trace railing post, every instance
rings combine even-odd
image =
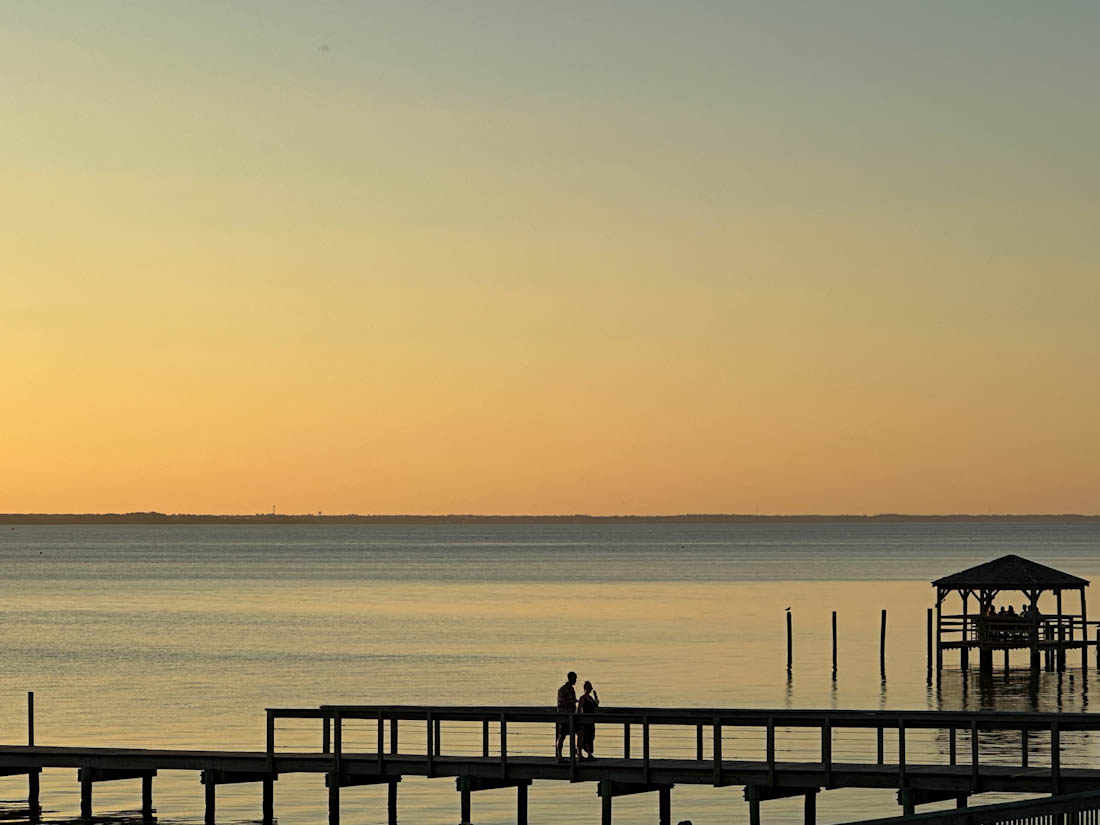
[[[482,755],[484,759],[489,757],[490,722],[487,719],[482,721]]]
[[[434,756],[441,756],[441,720],[438,718],[434,718]]]
[[[643,783],[648,784],[650,773],[650,727],[647,715],[643,716],[642,720],[643,734],[643,766],[642,775]]]
[[[980,790],[980,770],[978,725],[976,720],[972,720],[970,729],[971,731],[971,771],[972,793],[978,793]]]
[[[904,791],[906,787],[906,730],[904,718],[899,718],[898,723],[898,759],[899,789]]]
[[[768,773],[768,784],[774,786],[775,782],[776,767],[775,760],[775,718],[769,717],[767,721],[766,734],[766,758]]]
[[[568,714],[568,737],[570,753],[569,756],[569,773],[571,782],[576,781],[576,741],[575,718],[575,713]]]
[[[624,759],[630,759],[631,755],[631,725],[629,722],[625,722],[623,727],[624,733],[623,756]]]
[[[821,731],[821,758],[823,763],[825,787],[828,789],[832,787],[832,737],[831,720],[827,718],[823,720]]]
[[[703,760],[703,724],[696,724],[696,758],[698,762]]]
[[[957,763],[957,732],[956,728],[952,727],[949,730],[949,764],[954,767]]]
[[[1060,734],[1059,723],[1053,720],[1050,727],[1051,731],[1051,762],[1052,794],[1057,795],[1061,793],[1060,752]]]
[[[884,765],[884,730],[882,726],[878,726],[876,729],[877,763],[879,765]]]
[[[507,723],[505,714],[501,712],[500,719],[500,771],[502,779],[506,779],[508,774],[507,759]]]
[[[399,751],[399,730],[398,719],[395,717],[390,719],[390,755],[396,755]]]
[[[1029,729],[1025,727],[1021,731],[1021,763],[1022,767],[1029,767]]]
[[[336,710],[333,716],[334,734],[333,772],[339,785],[339,779],[342,774],[342,711]]]
[[[322,742],[322,753],[327,754],[331,752],[331,722],[330,717],[326,715],[323,719]]]
[[[267,773],[274,773],[275,757],[275,710],[270,708],[266,712],[266,757]]]
[[[433,735],[434,731],[432,714],[429,709],[426,713],[426,752],[427,778],[433,777],[434,759],[434,739]]]
[[[378,769],[380,774],[384,773],[385,734],[384,717],[384,713],[379,710],[377,721],[377,757]]]
[[[720,717],[716,716],[713,722],[713,746],[714,786],[721,786],[722,782],[722,725]]]

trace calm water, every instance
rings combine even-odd
[[[262,749],[265,707],[343,702],[549,704],[567,669],[595,682],[604,704],[763,707],[1089,709],[1089,687],[1073,660],[1067,675],[1044,674],[1035,694],[1023,670],[984,689],[954,670],[935,689],[925,681],[924,616],[933,599],[929,580],[1013,551],[1093,580],[1100,575],[1100,524],[946,524],[872,525],[666,525],[0,527],[0,743],[25,741],[25,691],[36,691],[38,743]],[[458,821],[458,799],[450,780],[408,780],[400,786],[400,817],[408,825],[449,825]],[[599,806],[593,786],[536,785],[530,795],[532,824],[598,820]],[[690,818],[696,825],[747,821],[740,789],[676,788],[673,821]],[[276,815],[283,825],[324,823],[326,798],[321,777],[285,776],[276,785]],[[201,822],[203,793],[195,773],[161,773],[153,785],[160,821]],[[820,822],[898,813],[893,791],[837,790],[819,795]],[[48,819],[67,820],[79,810],[74,771],[47,771],[41,784]],[[385,820],[384,788],[353,788],[343,793],[344,822],[371,825]],[[219,787],[219,822],[255,820],[259,814],[258,785]],[[474,821],[488,825],[515,821],[511,791],[475,794]],[[140,801],[138,782],[98,784],[96,813],[135,809]],[[657,802],[643,795],[616,801],[616,823],[654,822]],[[795,669],[789,682],[785,672],[784,609],[790,605],[795,621]],[[801,822],[799,801],[767,802],[767,823]],[[878,661],[879,610],[889,608],[887,680],[880,680]],[[830,678],[829,621],[832,609],[840,613],[839,673]],[[317,745],[315,733],[289,723],[278,735],[287,745]],[[668,733],[654,754],[694,751],[694,737]],[[816,744],[795,733],[780,742],[781,755],[815,754]],[[731,757],[761,753],[757,736],[747,733],[727,742]],[[546,738],[517,732],[509,741],[522,752],[548,753]],[[24,796],[26,778],[0,778],[0,801]],[[1095,760],[1100,743],[1075,739],[1070,762]],[[839,738],[835,758],[857,758],[868,743]],[[911,753],[939,753],[946,744],[931,736],[910,744]],[[613,753],[620,737],[607,733],[604,753]],[[983,748],[1010,750],[1010,743],[983,742]]]

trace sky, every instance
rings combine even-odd
[[[1100,513],[1100,243],[1098,239],[1100,4],[1089,2],[572,2],[96,2],[15,1],[0,6],[0,512],[415,513]]]

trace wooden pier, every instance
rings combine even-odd
[[[972,794],[994,791],[1059,795],[1100,789],[1100,768],[1063,768],[1063,744],[1066,733],[1100,730],[1100,715],[1057,713],[626,708],[603,709],[595,718],[602,755],[594,762],[553,758],[554,726],[563,723],[575,738],[577,716],[531,707],[322,706],[268,709],[265,751],[149,749],[27,745],[0,745],[0,776],[28,775],[31,819],[40,811],[37,778],[42,769],[76,769],[81,791],[81,816],[92,818],[94,785],[103,781],[140,780],[143,816],[154,820],[153,780],[162,769],[196,771],[204,787],[206,823],[215,822],[217,785],[233,783],[257,783],[263,822],[273,822],[277,778],[290,773],[312,773],[325,777],[330,825],[339,825],[341,791],[360,785],[387,785],[388,822],[397,822],[398,784],[406,777],[455,780],[461,823],[474,822],[472,795],[481,790],[516,788],[516,823],[526,825],[529,789],[533,781],[593,784],[600,799],[601,822],[611,825],[614,798],[630,794],[653,793],[660,825],[671,825],[675,785],[743,786],[752,825],[760,824],[762,803],[779,798],[802,797],[807,825],[814,825],[817,794],[834,788],[894,788],[904,813],[911,814],[922,804],[950,799],[964,807]],[[282,750],[276,736],[280,719],[310,726],[315,748]],[[935,731],[947,748],[942,757],[909,758],[907,748],[920,731]],[[780,754],[780,741],[796,735],[820,744],[815,753],[798,759]],[[518,728],[545,738],[545,755],[517,751],[509,739]],[[834,756],[834,744],[840,735],[860,731],[865,751]],[[745,734],[760,745],[758,754],[723,754],[727,741],[734,737],[744,751]],[[997,756],[982,752],[981,735],[998,737]],[[368,734],[369,746],[344,747],[350,729],[360,738]],[[1016,748],[1017,758],[1005,763],[1006,742]]]

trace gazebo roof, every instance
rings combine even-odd
[[[1074,589],[1090,585],[1086,580],[1015,555],[1007,555],[931,582],[936,588],[957,589],[1047,590]]]

